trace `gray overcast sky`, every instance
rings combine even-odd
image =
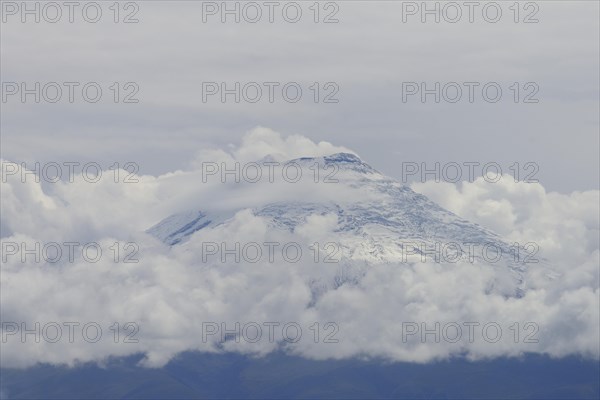
[[[112,2],[100,2],[103,16],[95,25],[84,20],[79,9],[74,12],[75,23],[69,23],[65,14],[58,23],[22,23],[19,16],[4,12],[1,30],[2,82],[98,82],[103,89],[103,99],[93,104],[85,102],[77,89],[74,104],[64,99],[54,104],[29,100],[23,104],[15,94],[2,103],[2,157],[20,161],[98,161],[108,166],[115,161],[135,161],[144,173],[156,174],[186,167],[199,149],[237,143],[245,132],[260,124],[285,134],[300,134],[317,141],[324,140],[353,149],[367,162],[387,175],[401,177],[402,162],[498,162],[506,172],[514,162],[535,162],[540,166],[537,176],[546,189],[564,192],[599,188],[599,7],[596,1],[544,1],[520,3],[519,23],[514,22],[513,2],[499,2],[503,15],[498,23],[485,22],[480,7],[475,10],[472,24],[464,14],[457,23],[420,21],[420,14],[403,16],[402,2],[337,1],[332,7],[321,3],[319,19],[334,11],[339,23],[313,23],[312,2],[299,2],[304,15],[298,23],[285,22],[280,7],[275,10],[273,23],[269,23],[265,14],[259,22],[221,23],[219,14],[208,16],[204,24],[201,2],[140,1],[135,16],[140,22],[131,24],[113,23]],[[202,102],[202,81],[224,82],[298,82],[303,89],[303,100],[293,104],[283,100],[279,89],[272,104],[264,98],[256,103],[229,101],[223,104],[216,95]],[[502,100],[492,104],[482,100],[480,86],[475,89],[475,102],[466,101],[466,87],[459,103],[420,101],[418,95],[402,102],[402,82],[482,82],[497,82],[503,90]],[[131,82],[139,85],[138,104],[112,103],[111,82]],[[337,104],[313,103],[312,82],[334,82],[339,88]],[[528,82],[536,83],[538,104],[521,102],[531,90],[522,87]],[[512,83],[520,82],[520,102],[513,102]],[[534,12],[539,23],[522,23],[524,18]],[[121,9],[120,19],[135,9]],[[321,98],[331,90],[320,89]],[[121,97],[129,91],[121,88]]]

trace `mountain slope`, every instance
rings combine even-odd
[[[381,174],[353,154],[339,153],[331,156],[290,160],[287,164],[293,164],[305,172],[301,186],[287,186],[297,191],[284,200],[268,201],[251,208],[253,215],[264,218],[270,228],[293,235],[312,216],[322,216],[335,218],[335,226],[326,240],[339,244],[341,264],[348,263],[374,265],[382,263],[431,262],[441,263],[476,262],[497,266],[510,273],[514,280],[517,294],[523,288],[524,282],[522,274],[525,270],[527,260],[535,260],[522,248],[505,242],[493,232],[459,217],[396,181]],[[184,244],[196,232],[231,223],[233,215],[242,208],[216,212],[207,211],[207,208],[171,215],[147,231],[168,245]],[[267,194],[279,195],[283,187],[266,183],[257,183]],[[248,183],[240,183],[235,188],[241,188],[238,195],[244,198],[243,188],[253,185]]]

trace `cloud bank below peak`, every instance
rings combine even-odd
[[[344,197],[359,191],[332,184],[289,185],[287,193],[282,186],[249,185],[245,192],[240,185],[202,184],[199,171],[193,168],[157,176],[143,175],[136,184],[115,183],[109,174],[93,185],[77,177],[72,183],[58,182],[50,192],[34,181],[22,183],[18,175],[10,175],[2,185],[2,242],[26,243],[29,249],[37,242],[97,241],[109,256],[114,242],[135,241],[139,246],[139,263],[116,263],[108,256],[93,264],[80,259],[59,265],[12,257],[1,266],[2,321],[26,322],[28,330],[37,322],[99,322],[107,335],[97,343],[77,342],[37,343],[14,336],[2,352],[2,367],[28,367],[40,362],[74,365],[86,361],[101,362],[108,357],[144,353],[146,366],[161,367],[180,352],[195,350],[210,352],[232,351],[260,355],[279,350],[309,358],[381,357],[394,361],[428,362],[461,355],[474,359],[520,355],[527,352],[564,356],[575,354],[598,359],[599,307],[598,191],[561,195],[546,191],[542,185],[518,183],[466,182],[459,185],[428,183],[412,187],[446,208],[517,241],[539,241],[542,256],[547,256],[558,266],[559,278],[547,280],[542,265],[533,265],[527,275],[530,290],[521,298],[508,298],[488,290],[497,273],[493,266],[463,263],[449,264],[387,264],[368,269],[361,265],[316,264],[312,262],[288,263],[203,263],[199,252],[204,238],[214,242],[270,242],[274,241],[325,242],[336,234],[338,224],[336,215],[313,215],[292,232],[283,233],[270,228],[267,219],[253,214],[247,207],[234,215],[232,224],[198,233],[187,246],[169,247],[143,232],[165,217],[181,210],[202,209],[205,204],[229,202],[236,206],[273,202],[273,190],[281,194],[281,200],[300,197],[309,190],[314,198]],[[282,160],[352,151],[326,142],[314,142],[300,136],[284,137],[265,127],[250,131],[239,145],[200,153],[196,161],[256,160],[270,155]],[[202,341],[203,322],[226,323],[228,328],[249,322],[298,322],[306,332],[299,343],[229,341],[220,343],[218,334]],[[462,338],[456,342],[422,343],[416,335],[407,343],[402,342],[403,323],[426,323],[429,330],[436,321],[446,324],[474,321],[499,324],[503,330],[502,340],[495,343],[468,340],[464,326]],[[139,322],[139,344],[114,343],[109,328],[114,322]],[[314,343],[309,327],[316,321],[323,325],[333,321],[339,326],[338,343]],[[328,287],[316,300],[312,293],[315,276],[331,280],[340,275],[362,276],[359,283]],[[522,331],[525,323],[534,321],[539,328],[537,343],[514,342],[510,328],[517,321]]]

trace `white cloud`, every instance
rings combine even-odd
[[[314,263],[310,255],[296,263],[284,262],[281,253],[275,252],[276,262],[202,262],[202,243],[297,242],[306,248],[315,240],[323,241],[335,236],[336,218],[332,215],[312,215],[292,233],[270,228],[266,220],[245,208],[276,201],[326,201],[330,199],[367,200],[375,196],[357,187],[303,183],[295,185],[201,183],[199,170],[194,169],[157,176],[141,176],[138,185],[115,184],[109,177],[94,185],[77,178],[74,183],[58,183],[46,194],[36,182],[23,183],[13,174],[2,185],[2,242],[26,242],[31,249],[34,242],[97,241],[108,256],[93,264],[78,256],[76,261],[55,264],[24,262],[12,256],[1,266],[2,321],[24,321],[30,330],[35,322],[98,322],[104,330],[102,340],[92,345],[80,339],[53,343],[16,340],[9,336],[10,345],[3,345],[2,366],[23,367],[41,362],[74,364],[144,351],[147,366],[162,366],[182,350],[237,351],[261,355],[280,348],[310,358],[374,357],[421,362],[463,354],[471,358],[515,356],[527,351],[555,355],[579,354],[598,358],[598,317],[598,191],[567,194],[547,193],[541,185],[518,184],[504,180],[494,185],[479,181],[458,185],[428,183],[412,187],[459,215],[494,229],[510,240],[539,242],[542,254],[557,266],[560,277],[548,280],[543,266],[532,266],[526,275],[529,289],[522,298],[507,297],[490,285],[511,285],[510,280],[502,281],[499,267],[476,264],[414,264]],[[284,138],[262,127],[249,134],[240,146],[219,154],[232,160],[249,160],[275,154],[282,159],[329,154],[343,148],[298,137]],[[172,212],[188,209],[219,208],[224,203],[223,209],[238,210],[230,223],[198,231],[188,242],[171,248],[142,232]],[[297,322],[303,329],[302,339],[293,345],[264,339],[256,343],[229,341],[219,346],[219,334],[202,340],[203,322],[227,323],[227,328],[248,322]],[[436,321],[444,325],[455,322],[463,327],[463,337],[454,344],[448,341],[420,343],[413,334],[403,344],[402,335],[408,324],[425,322],[430,330]],[[114,263],[112,245],[116,241],[138,243],[140,263]],[[125,332],[121,331],[120,343],[115,343],[111,324],[139,323],[138,343],[122,343]],[[484,341],[480,328],[487,323],[496,323],[504,330],[498,344]],[[523,343],[527,321],[538,325],[537,343]],[[327,322],[335,322],[340,330],[333,336],[339,343],[322,343],[335,328],[324,329]],[[473,343],[468,342],[466,322],[479,322]],[[511,326],[518,321],[520,340],[515,344]],[[314,322],[319,321],[319,344],[314,341]],[[340,277],[355,278],[336,288]]]
[[[272,157],[273,160],[281,162],[303,157],[313,157],[326,156],[331,154],[343,152],[355,154],[354,152],[344,147],[339,146],[335,146],[328,142],[324,141],[316,143],[303,136],[297,135],[290,135],[285,137],[269,128],[263,127],[256,127],[244,135],[239,146],[230,145],[230,151],[228,152],[218,149],[199,151],[197,164],[206,161],[223,161],[254,162],[268,156]]]
[[[539,245],[541,254],[568,269],[573,262],[581,263],[600,248],[600,210],[597,206],[600,202],[600,191],[574,192],[570,194],[548,193],[540,183],[515,182],[513,178],[506,175],[496,183],[487,182],[481,177],[471,183],[465,182],[458,184],[428,182],[411,184],[412,189],[427,196],[443,207],[469,220],[490,228],[507,239],[521,243],[534,242]]]

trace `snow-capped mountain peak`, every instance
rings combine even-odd
[[[500,266],[511,274],[519,288],[523,283],[522,273],[526,270],[522,254],[491,231],[461,218],[391,178],[382,175],[355,155],[348,153],[339,153],[323,157],[306,157],[288,161],[309,168],[317,164],[327,170],[336,172],[334,182],[304,187],[300,199],[296,193],[284,200],[266,201],[258,205],[228,210],[211,211],[211,204],[197,204],[199,209],[171,215],[147,231],[168,245],[181,245],[197,232],[230,224],[236,212],[249,208],[253,215],[263,219],[271,229],[293,234],[312,216],[333,216],[337,221],[336,227],[328,237],[329,241],[339,243],[341,250],[341,260],[349,263],[358,262],[369,265],[384,263],[404,263],[427,258],[434,262],[440,262],[435,256],[450,258],[452,263],[457,261],[478,262]],[[266,193],[281,191],[281,186],[266,184],[258,187]],[[318,196],[314,193],[325,187],[329,190],[327,196]],[[411,257],[407,257],[409,245]],[[439,250],[437,255],[428,254]],[[498,252],[502,258],[496,260]]]

